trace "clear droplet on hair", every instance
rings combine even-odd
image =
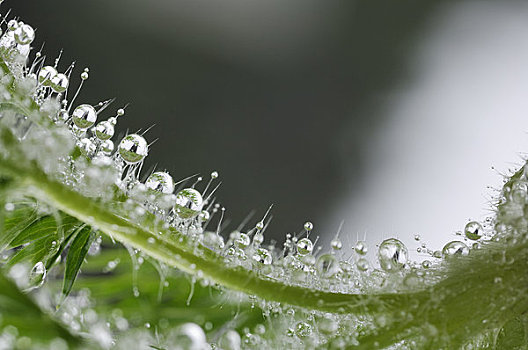
[[[47,273],[45,266],[42,262],[37,262],[33,267],[30,272],[29,279],[29,284],[31,288],[37,288],[43,285],[44,282],[46,277]]]
[[[17,43],[23,45],[27,45],[32,43],[35,37],[35,33],[33,28],[30,25],[26,24],[22,24],[17,27],[14,31],[14,36]]]
[[[453,241],[448,243],[443,247],[442,252],[445,257],[453,256],[456,255],[460,255],[465,256],[469,254],[469,250],[468,246],[464,243],[460,241]]]
[[[320,275],[324,277],[332,277],[336,275],[340,270],[338,262],[336,258],[333,254],[327,254],[323,254],[317,259],[316,264],[316,268]]]
[[[92,126],[93,126],[97,119],[97,115],[95,110],[93,106],[86,104],[82,104],[75,108],[74,112],[72,114],[72,118],[75,125],[80,129],[87,129]]]
[[[313,245],[312,241],[308,238],[303,238],[299,240],[296,245],[297,247],[297,252],[298,254],[303,256],[309,254],[313,251]]]
[[[382,269],[388,272],[395,272],[400,271],[404,267],[407,262],[408,258],[408,251],[405,245],[398,239],[391,238],[383,241],[380,245],[378,251],[378,258],[380,265]]]
[[[54,91],[58,93],[62,93],[66,91],[68,87],[69,81],[68,77],[66,75],[62,73],[58,73],[53,77],[51,79],[51,87]]]
[[[203,200],[202,196],[199,191],[193,188],[188,188],[179,192],[176,197],[175,211],[180,218],[186,219],[191,218],[197,216],[203,207]]]
[[[114,133],[114,126],[108,121],[102,121],[96,125],[94,129],[92,129],[96,137],[101,140],[107,140],[113,137]]]
[[[146,187],[152,190],[160,192],[166,194],[171,194],[174,190],[174,182],[172,177],[168,173],[164,172],[153,172],[148,178],[145,183]]]
[[[114,150],[114,144],[112,140],[106,140],[102,142],[100,146],[100,151],[105,155],[110,155]]]
[[[52,81],[53,77],[54,77],[58,74],[56,69],[54,67],[50,66],[45,66],[40,69],[38,76],[38,82],[42,85],[47,87],[51,86]]]
[[[262,248],[258,248],[255,252],[253,256],[253,260],[259,264],[266,265],[270,265],[272,262],[272,256],[270,252],[266,249]]]
[[[483,229],[480,223],[479,223],[475,221],[472,221],[467,224],[466,225],[464,230],[465,236],[469,239],[473,240],[477,240],[481,238],[482,237]]]
[[[119,145],[118,150],[120,155],[126,163],[130,164],[134,164],[139,162],[143,160],[148,154],[148,146],[146,140],[142,136],[135,134],[130,134],[122,139]]]

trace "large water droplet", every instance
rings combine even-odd
[[[465,227],[464,232],[467,238],[473,240],[477,240],[481,238],[483,229],[480,223],[479,223],[475,221],[470,221]]]
[[[174,182],[172,177],[168,173],[164,172],[153,172],[148,178],[145,183],[146,187],[152,190],[167,194],[173,193],[174,189]]]
[[[336,258],[333,254],[327,254],[323,254],[317,259],[316,264],[316,268],[320,275],[324,277],[331,277],[336,275],[340,270],[338,262]]]
[[[51,86],[52,88],[55,92],[60,93],[65,92],[68,87],[69,81],[68,77],[64,74],[60,73],[55,75],[55,76],[51,78]]]
[[[272,256],[268,250],[263,248],[258,248],[255,252],[253,256],[253,260],[259,264],[266,265],[270,265],[272,262]]]
[[[114,126],[108,121],[101,121],[93,130],[93,131],[96,137],[101,140],[107,140],[113,137],[115,131],[114,130]]]
[[[313,251],[313,244],[311,240],[307,238],[301,238],[297,243],[297,253],[300,255],[304,255],[302,256],[309,254]]]
[[[74,123],[78,128],[82,129],[86,129],[94,125],[97,119],[97,115],[95,110],[93,106],[86,104],[82,104],[75,108],[74,112],[72,114],[72,118]]]
[[[23,45],[27,45],[32,43],[35,37],[35,33],[33,28],[30,25],[26,24],[22,24],[17,27],[14,31],[14,36],[17,43]]]
[[[29,280],[29,284],[31,288],[36,288],[40,287],[44,283],[47,273],[46,269],[43,263],[44,262],[37,262],[33,267],[31,271],[30,270]]]
[[[50,66],[45,66],[40,69],[38,76],[38,82],[42,85],[47,87],[51,86],[51,82],[53,77],[57,76],[57,71],[54,67]]]
[[[408,258],[408,251],[405,245],[398,239],[392,238],[385,240],[380,244],[378,252],[378,258],[380,265],[382,269],[388,272],[395,272],[400,271],[404,267],[407,262]]]
[[[203,199],[199,191],[195,189],[191,188],[181,190],[176,197],[175,211],[180,218],[186,219],[194,217],[199,214],[203,207]]]
[[[241,347],[241,338],[239,334],[235,331],[233,330],[227,330],[221,337],[219,343],[221,349],[228,350],[239,350]]]
[[[126,163],[130,164],[134,164],[139,162],[143,160],[148,154],[148,146],[146,140],[142,136],[135,134],[130,134],[122,139],[118,147],[118,150],[120,155]]]
[[[176,331],[171,338],[170,342],[178,348],[188,350],[202,350],[206,348],[207,343],[205,334],[201,327],[194,323],[185,323],[178,327]]]
[[[469,249],[465,243],[458,241],[453,241],[448,243],[444,246],[444,247],[442,251],[444,256],[449,257],[447,256],[461,255],[465,256],[469,254]]]

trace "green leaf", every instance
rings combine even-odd
[[[36,240],[43,237],[52,235],[56,237],[57,239],[60,238],[60,232],[66,233],[70,231],[80,224],[78,220],[70,216],[61,214],[57,214],[57,217],[51,215],[40,218],[18,234],[15,239],[11,242],[10,247],[16,247]],[[58,220],[61,224],[56,224]]]
[[[10,280],[0,273],[0,309],[2,312],[2,327],[8,325],[16,327],[18,334],[31,338],[32,343],[30,348],[37,348],[39,343],[45,344],[54,339],[61,338],[72,347],[79,345],[83,339],[73,335],[62,325],[55,320],[46,312],[40,309],[33,301],[30,297],[20,291],[16,285]]]
[[[67,296],[70,292],[86,255],[95,237],[95,234],[90,226],[84,226],[78,230],[73,241],[70,246],[67,258],[62,292],[64,296]]]
[[[527,349],[528,341],[526,331],[525,321],[519,317],[511,320],[506,323],[500,331],[498,335],[495,350],[514,350]]]
[[[0,243],[0,251],[13,246],[13,242],[22,231],[23,231],[38,218],[38,215],[35,207],[33,203],[19,203],[15,205],[15,209],[11,211],[3,211],[3,224],[1,228]]]
[[[16,234],[9,247],[17,247],[26,244],[28,244],[14,255],[8,263],[9,267],[21,262],[27,262],[33,264],[50,261],[50,263],[44,263],[48,269],[54,261],[66,247],[61,241],[64,232],[68,233],[75,229],[80,224],[78,220],[66,215],[58,214],[60,219],[52,215],[45,216],[33,222],[28,226]],[[56,223],[60,220],[60,224]]]

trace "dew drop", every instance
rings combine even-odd
[[[475,221],[470,221],[465,227],[464,232],[467,238],[473,240],[477,240],[481,238],[483,229],[480,223],[479,223]]]
[[[304,229],[309,232],[313,230],[313,223],[308,221],[308,223],[307,221],[304,225]]]
[[[303,256],[309,254],[313,251],[313,245],[312,241],[308,238],[303,238],[299,240],[296,245],[297,247],[297,252],[298,254]]]
[[[50,66],[45,66],[40,69],[38,76],[38,82],[42,85],[47,87],[51,86],[52,78],[56,76],[57,75],[57,71],[54,67]]]
[[[356,265],[358,269],[358,270],[363,272],[368,270],[369,266],[367,259],[363,258],[361,258],[357,260]]]
[[[112,138],[114,134],[114,126],[108,121],[101,121],[93,130],[93,131],[95,135],[98,139],[103,141]]]
[[[37,262],[33,267],[30,272],[29,279],[29,283],[32,289],[33,288],[37,288],[43,285],[44,282],[47,274],[47,272],[43,262]]]
[[[170,340],[171,343],[176,345],[177,343],[178,348],[189,350],[201,350],[206,348],[207,343],[205,334],[201,327],[194,323],[184,323],[178,327],[176,331],[173,335]]]
[[[253,260],[259,264],[266,265],[270,265],[272,262],[272,256],[268,250],[263,248],[258,248],[255,252],[253,256]]]
[[[118,147],[118,150],[120,155],[126,163],[130,164],[134,164],[139,162],[143,160],[148,154],[148,146],[146,140],[142,136],[135,134],[130,134],[122,139]]]
[[[30,25],[26,24],[22,24],[17,27],[14,31],[14,36],[17,43],[23,45],[27,45],[32,43],[35,37],[35,33],[33,28]]]
[[[203,200],[202,196],[199,191],[193,188],[182,189],[176,196],[175,210],[178,216],[183,219],[187,219],[192,218],[198,215],[202,209],[203,205]]]
[[[362,255],[366,255],[368,251],[368,249],[364,241],[358,241],[355,246],[354,249],[357,254]]]
[[[236,231],[233,231],[231,235],[233,239],[235,245],[239,248],[243,249],[249,246],[250,242],[250,239],[248,235],[244,233]]]
[[[151,190],[159,192],[166,194],[171,194],[174,190],[174,182],[172,177],[168,173],[164,172],[153,172],[148,178],[145,183],[146,187]]]
[[[82,104],[75,108],[74,112],[72,114],[72,118],[75,125],[80,129],[86,129],[94,125],[97,119],[97,115],[95,110],[93,106],[86,104]]]
[[[317,259],[316,264],[316,268],[320,275],[324,277],[332,277],[336,275],[340,270],[338,262],[336,258],[333,254],[327,254],[323,254]]]
[[[295,327],[295,333],[298,337],[302,338],[310,336],[312,332],[312,326],[305,322],[299,322]]]
[[[382,269],[388,272],[395,272],[400,271],[404,267],[407,262],[408,258],[408,251],[405,245],[398,239],[391,238],[383,241],[380,245],[378,251],[378,258],[380,265]]]
[[[60,93],[65,92],[68,87],[69,81],[68,77],[64,74],[62,73],[58,73],[60,74],[57,74],[51,78],[51,87],[55,92]]]
[[[338,238],[334,238],[331,242],[331,245],[332,249],[337,250],[343,249],[342,248],[342,242]]]
[[[100,151],[105,155],[110,155],[114,150],[114,144],[112,140],[106,140],[100,144]]]
[[[223,334],[222,335],[219,342],[220,347],[225,350],[239,350],[241,347],[241,338],[237,331],[232,330],[228,330]]]
[[[448,243],[443,247],[442,251],[444,256],[447,257],[456,255],[460,255],[465,256],[469,254],[469,249],[466,244],[460,241],[453,241]]]

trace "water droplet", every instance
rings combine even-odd
[[[29,283],[32,289],[33,288],[37,288],[43,285],[44,282],[46,277],[47,273],[45,266],[42,262],[37,262],[33,267],[31,271],[30,272],[29,279]]]
[[[90,139],[86,138],[81,138],[77,143],[77,145],[83,155],[88,157],[92,156],[95,152],[96,150],[96,146]]]
[[[168,173],[164,172],[153,172],[148,178],[145,183],[146,187],[151,190],[157,191],[166,194],[171,194],[174,190],[174,182],[172,177]]]
[[[264,227],[264,223],[263,221],[259,221],[256,225],[255,228],[258,230],[262,230]]]
[[[236,231],[231,232],[231,237],[236,247],[243,249],[249,246],[250,242],[250,239],[248,235],[244,233]]]
[[[55,76],[51,78],[51,87],[55,92],[60,93],[65,92],[68,87],[69,82],[68,78],[65,74],[61,73],[55,75]]]
[[[309,232],[313,230],[313,224],[310,222],[306,222],[304,225],[304,229]]]
[[[8,22],[7,27],[9,31],[13,31],[17,29],[19,26],[18,22],[14,19],[12,19]]]
[[[253,237],[253,243],[257,245],[257,246],[261,244],[264,240],[264,236],[261,232],[257,232]]]
[[[408,251],[405,245],[398,239],[391,238],[383,241],[380,245],[378,251],[378,258],[380,265],[382,269],[388,272],[396,272],[401,270],[405,265],[407,261],[408,257]]]
[[[74,112],[72,114],[72,118],[75,125],[80,129],[86,129],[94,125],[97,119],[97,115],[95,109],[90,105],[86,104],[82,104],[75,108]]]
[[[477,240],[481,238],[483,229],[480,223],[476,222],[477,221],[473,221],[468,223],[465,227],[464,232],[467,238],[473,240]]]
[[[460,255],[465,256],[469,254],[469,249],[465,243],[458,241],[453,241],[448,243],[444,246],[444,247],[442,251],[444,256],[448,257],[449,256]]]
[[[206,337],[204,332],[201,327],[194,323],[185,323],[178,327],[175,333],[170,338],[170,343],[176,344],[179,348],[189,350],[201,350],[205,348],[207,344]]]
[[[23,45],[27,45],[32,43],[35,37],[35,33],[33,28],[30,25],[26,24],[22,24],[17,27],[14,31],[14,36],[17,43]]]
[[[96,137],[100,140],[107,140],[113,137],[115,131],[114,130],[114,126],[108,121],[101,121],[93,130],[93,131]]]
[[[334,238],[331,242],[331,247],[335,250],[340,250],[342,247],[342,242],[338,238]]]
[[[101,143],[100,148],[101,152],[106,155],[107,155],[111,154],[114,150],[114,144],[112,140],[105,140],[105,141]]]
[[[86,72],[82,72],[80,76],[83,81],[88,79],[89,77],[89,76],[88,72],[84,71]]]
[[[260,264],[266,265],[270,265],[272,262],[272,257],[270,253],[267,249],[262,248],[258,248],[255,252],[253,256],[253,260]]]
[[[38,76],[38,82],[42,85],[47,87],[51,86],[51,82],[53,77],[57,76],[57,71],[54,67],[50,66],[45,66],[40,69]]]
[[[199,218],[201,222],[207,222],[209,220],[210,216],[209,212],[206,210],[202,210],[199,215]]]
[[[360,255],[366,255],[368,251],[368,249],[364,241],[359,241],[355,244],[357,245],[354,248],[355,252]]]
[[[222,237],[214,232],[208,231],[204,233],[203,244],[207,247],[212,249],[215,250],[223,249],[224,247],[224,241]]]
[[[421,278],[417,275],[414,273],[410,273],[405,276],[403,281],[404,285],[410,288],[414,288],[420,284],[421,280]]]
[[[142,136],[135,134],[130,134],[122,139],[118,147],[118,150],[120,155],[126,163],[130,164],[134,164],[139,162],[143,160],[148,154],[148,146],[146,140]]]
[[[295,328],[295,333],[298,337],[302,338],[310,336],[312,332],[312,326],[305,322],[298,322]]]
[[[361,258],[357,260],[356,265],[358,269],[358,270],[363,272],[368,270],[369,266],[369,265],[368,261],[364,258]]]
[[[221,337],[219,343],[220,347],[225,350],[239,350],[241,347],[241,338],[237,331],[231,330],[227,330]]]
[[[307,238],[303,238],[299,240],[296,245],[297,247],[297,252],[298,254],[303,256],[309,254],[313,251],[313,244],[311,240]]]
[[[218,178],[219,174],[217,171],[213,171],[211,174],[211,178],[214,179]]]
[[[336,275],[340,270],[338,262],[336,258],[333,254],[323,254],[316,260],[316,268],[320,275],[324,277],[331,277]]]
[[[190,188],[181,190],[176,197],[175,211],[180,218],[186,219],[194,217],[199,214],[202,209],[203,205],[203,199],[200,193],[196,189]]]

